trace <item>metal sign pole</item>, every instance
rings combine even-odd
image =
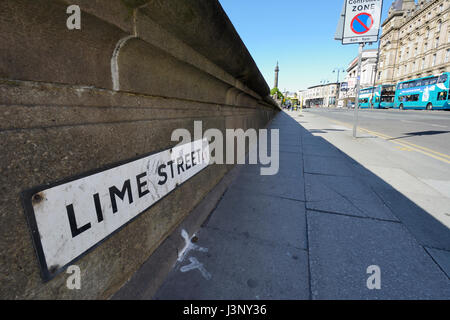
[[[355,102],[354,120],[353,133],[353,137],[356,138],[357,136],[358,116],[359,103],[360,87],[361,68],[362,60],[362,54],[364,46],[364,43],[360,43],[359,50],[358,64],[357,73],[357,82]]]

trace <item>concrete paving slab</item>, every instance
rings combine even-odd
[[[357,178],[351,177],[328,176],[305,174],[305,184],[307,204],[306,205],[308,209],[331,212],[370,218],[394,221],[398,221],[398,219],[392,212],[388,206],[368,187],[362,183]]]
[[[301,142],[299,138],[285,137],[280,136],[279,142],[284,145],[291,146],[301,146]]]
[[[232,189],[227,192],[205,226],[222,230],[246,235],[253,238],[262,239],[282,245],[289,245],[297,248],[306,249],[306,229],[305,204],[301,202],[260,195],[252,195],[243,193],[239,190]]]
[[[450,234],[445,226],[358,162],[339,151],[323,138],[314,136],[301,127],[292,125],[293,120],[281,112],[271,125],[282,129],[283,144],[276,149],[280,151],[280,172],[274,176],[260,176],[260,165],[244,166],[197,235],[195,246],[209,249],[206,251],[193,250],[188,253],[182,262],[176,264],[154,298],[165,299],[406,299],[448,299],[450,295],[448,268],[450,245]],[[381,273],[381,290],[367,289],[367,267],[379,265]],[[348,131],[323,130],[322,136],[333,137],[339,134],[348,135]],[[373,142],[360,142],[368,147]]]
[[[278,152],[278,171],[276,175],[283,175],[288,177],[297,178],[303,178],[303,158],[301,153],[296,152],[292,148],[292,152],[288,152],[281,150],[275,151],[273,152]],[[241,172],[242,174],[259,175],[261,174],[261,168],[264,167],[276,166],[272,163],[268,165],[256,164],[250,165],[246,165]],[[289,146],[295,148],[301,148],[298,146]],[[247,159],[247,163],[249,162]],[[269,152],[272,153],[272,151]]]
[[[410,231],[419,242],[424,246],[447,250],[450,250],[450,233],[448,228],[413,202],[387,184],[378,182],[376,186],[372,188],[382,199],[385,204],[390,208],[393,213]]]
[[[331,175],[340,176],[351,176],[355,175],[350,166],[347,160],[334,157],[313,156],[304,154],[304,165],[305,173],[311,173]]]
[[[306,251],[284,246],[270,245],[264,242],[233,233],[208,228],[204,228],[199,231],[197,245],[208,249],[208,252],[191,251],[184,261],[180,263],[172,270],[167,279],[155,295],[155,299],[205,300],[216,299],[247,299],[251,300],[260,299],[308,299],[309,295],[308,262]],[[183,273],[181,268],[191,264],[190,258],[194,258],[203,265],[204,270],[211,276],[208,280],[198,268]]]
[[[421,178],[419,179],[435,189],[436,190],[441,194],[450,199],[450,182],[449,180],[445,180],[427,179]]]
[[[312,156],[336,157],[337,157],[341,158],[345,156],[342,152],[335,148],[330,145],[320,144],[307,144],[303,145],[303,152],[305,155]]]
[[[280,143],[278,150],[281,152],[297,153],[301,154],[302,152],[301,146],[299,145],[292,145]]]
[[[405,189],[409,192],[421,194],[425,196],[432,196],[437,195],[437,192],[432,188],[422,181],[401,168],[397,168],[384,166],[377,166],[369,165],[368,168],[374,173],[379,176],[385,177],[384,180],[395,188],[400,190]]]
[[[272,176],[265,176],[249,174],[241,174],[233,183],[230,187],[242,190],[248,194],[259,194],[285,198],[302,201],[305,201],[304,188],[304,184],[303,179],[294,176],[292,177],[288,177],[283,174],[279,174]]]
[[[303,145],[307,145],[308,144],[317,146],[318,145],[322,146],[323,147],[334,147],[323,138],[319,136],[312,135],[312,134],[305,130],[305,131],[302,132],[302,135],[301,140]]]
[[[284,161],[280,160],[279,166],[279,170],[275,176],[283,177],[299,179],[303,179],[303,170],[302,166],[292,166],[289,161]],[[247,176],[255,176],[261,174],[261,168],[268,168],[271,166],[257,165],[246,165],[241,174]]]
[[[450,295],[450,281],[425,251],[401,224],[313,212],[307,212],[310,266],[311,272],[311,289],[313,299],[448,299]],[[373,273],[367,274],[367,268],[373,265],[379,266],[381,273],[381,290],[367,288],[367,280]]]
[[[430,254],[433,259],[440,267],[446,274],[449,279],[450,279],[450,251],[442,250],[431,248],[426,247],[427,252]]]

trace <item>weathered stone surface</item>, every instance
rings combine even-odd
[[[210,166],[181,186],[89,253],[75,262],[82,270],[82,290],[69,290],[66,286],[67,275],[63,273],[45,284],[41,280],[37,261],[20,197],[24,190],[70,177],[173,146],[177,143],[170,140],[172,131],[183,127],[192,133],[195,120],[203,120],[203,129],[216,128],[223,131],[227,128],[263,128],[279,109],[265,96],[267,88],[254,63],[223,12],[215,1],[208,1],[205,8],[210,18],[215,17],[229,34],[222,39],[231,47],[240,48],[235,54],[217,57],[218,51],[199,51],[199,42],[191,43],[184,37],[165,29],[167,25],[148,16],[142,7],[135,11],[121,1],[21,0],[4,0],[0,5],[0,104],[0,235],[0,296],[5,299],[28,298],[77,298],[90,299],[110,297],[119,289],[230,169],[232,165]],[[132,35],[136,30],[147,36],[124,43],[118,55],[120,91],[113,91],[113,75],[111,71],[111,59],[119,40]],[[69,31],[66,27],[67,4],[79,4],[82,10],[82,30]],[[159,31],[167,37],[167,43],[156,47],[150,34]],[[198,3],[191,2],[193,10],[198,13]],[[233,69],[223,68],[226,58]],[[171,22],[183,26],[183,20],[177,19]],[[202,32],[211,33],[215,28],[204,28]],[[245,64],[233,65],[236,58]],[[246,76],[241,78],[241,67]]]
[[[133,33],[133,7],[127,4],[126,0],[59,0],[69,5],[76,5],[80,6],[81,10],[97,17],[108,22],[109,23],[115,25],[123,30],[128,33]]]
[[[20,192],[29,188],[55,181],[156,150],[165,149],[175,144],[169,141],[172,131],[177,128],[185,128],[193,132],[193,119],[203,119],[203,129],[216,128],[224,130],[226,125],[246,125],[245,118],[258,118],[258,113],[239,116],[239,109],[229,111],[229,120],[236,116],[239,121],[224,120],[225,111],[219,108],[199,118],[198,110],[183,109],[187,117],[175,109],[165,109],[163,113],[172,113],[172,119],[163,119],[155,115],[159,109],[148,108],[143,110],[128,107],[118,111],[110,107],[101,107],[103,114],[98,112],[97,107],[69,107],[64,111],[55,107],[37,106],[32,107],[13,105],[2,107],[2,116],[15,120],[11,123],[19,128],[0,131],[1,140],[0,183],[3,196],[0,201],[2,223],[0,228],[2,236],[0,258],[3,274],[9,275],[2,280],[0,296],[7,298],[105,298],[114,293],[145,260],[164,238],[220,179],[227,170],[227,166],[213,166],[198,175],[145,213],[78,262],[83,272],[82,276],[86,284],[81,293],[65,288],[66,275],[62,274],[45,285],[41,284],[37,263],[20,200]],[[42,118],[32,119],[28,113],[22,113],[24,123],[20,122],[20,112],[28,109],[43,113]],[[248,122],[254,125],[265,122],[261,119]],[[52,110],[56,122],[51,121]],[[149,112],[148,120],[143,111]],[[86,117],[86,112],[95,118]],[[30,123],[27,129],[27,118]]]
[[[225,104],[227,92],[231,86],[215,78],[188,64],[176,59],[163,51],[139,39],[131,39],[125,44],[120,53],[119,60],[120,80],[120,89],[124,91],[138,92],[152,95],[203,101]],[[253,106],[257,105],[256,101],[252,99]],[[162,87],[160,83],[166,83]]]
[[[242,82],[263,97],[269,95],[269,89],[252,58],[218,1],[201,1],[199,0],[187,2],[183,0],[177,0],[173,1],[152,1],[142,8],[142,12],[178,38],[190,44],[190,46],[204,56],[210,57],[210,60]],[[232,55],[234,59],[228,59]],[[177,20],[177,24],[172,22]]]
[[[82,30],[67,30],[66,21],[68,17],[66,13],[67,6],[58,1],[44,0],[29,1],[25,0],[9,0],[0,2],[0,24],[2,28],[0,35],[0,78],[23,80],[41,81],[71,84],[79,84],[104,88],[112,88],[111,71],[110,61],[117,42],[126,35],[122,30],[87,13],[83,13]]]

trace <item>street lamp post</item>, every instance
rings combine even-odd
[[[337,82],[335,83],[339,83],[339,78],[340,72],[341,72],[345,73],[345,69],[343,68],[336,68],[331,72],[336,73],[337,73]]]
[[[340,84],[339,77],[341,72],[344,73],[346,72],[344,68],[336,67],[338,68],[336,68],[331,72],[336,73],[337,73],[337,81],[336,83],[339,89],[338,89],[340,92]],[[338,94],[336,94],[336,100],[338,100]]]

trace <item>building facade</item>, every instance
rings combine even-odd
[[[358,55],[350,63],[346,71],[347,73],[344,82],[340,87],[339,98],[338,106],[348,106],[354,102],[356,94],[357,75],[358,63]],[[376,73],[377,65],[377,61],[378,49],[369,49],[363,51],[362,55],[361,70],[361,78],[360,85],[361,89],[374,86],[375,82]]]
[[[300,107],[305,107],[306,105],[306,99],[308,90],[301,90],[297,91],[298,102]]]
[[[380,51],[376,84],[395,84],[401,81],[433,75],[437,75],[450,70],[450,0],[419,0],[417,4],[412,0],[396,0],[392,5],[389,11],[388,17],[382,24],[382,34],[380,38]]]
[[[307,107],[314,107],[312,106],[321,107],[336,107],[339,90],[339,83],[330,83],[328,84],[318,85],[310,87],[305,91],[301,93],[304,100],[304,106]]]

